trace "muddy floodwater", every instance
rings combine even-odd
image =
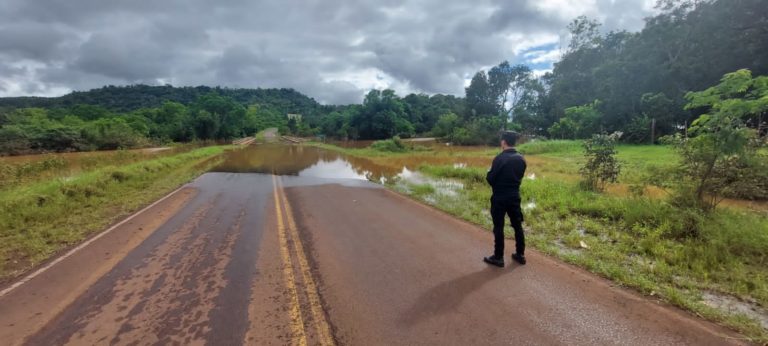
[[[293,145],[265,144],[267,145],[254,145],[226,153],[225,161],[211,170],[215,172],[260,173],[268,174],[302,176],[322,178],[357,179],[379,182],[396,176],[399,172],[395,169],[375,164],[369,160],[345,156],[335,152],[309,146]]]
[[[387,160],[386,164],[379,164],[367,159],[349,156],[332,151],[310,146],[294,145],[265,144],[249,146],[242,149],[232,151],[227,153],[224,162],[210,170],[216,172],[259,173],[328,179],[363,180],[381,184],[398,184],[407,190],[411,184],[419,185],[429,184],[439,193],[452,195],[464,187],[461,182],[445,179],[439,179],[428,177],[416,171],[419,165],[427,162],[422,159],[405,158],[397,161]],[[439,160],[441,164],[448,159],[457,161],[456,165],[467,165],[459,158],[443,158]]]
[[[310,146],[296,145],[264,144],[266,145],[253,145],[227,153],[223,162],[211,170],[215,172],[258,173],[331,179],[350,179],[365,180],[378,183],[390,183],[400,179],[408,179],[413,176],[418,162],[404,162],[398,165],[381,165],[367,159],[349,156],[336,152]]]

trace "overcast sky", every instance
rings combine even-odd
[[[236,87],[290,87],[326,103],[358,103],[370,88],[393,88],[401,95],[413,92],[462,94],[465,83],[477,71],[507,60],[513,63],[526,63],[539,72],[548,70],[557,59],[568,22],[582,14],[602,21],[606,29],[641,30],[644,18],[652,13],[654,0],[376,0],[351,1],[329,0],[296,1],[114,0],[0,0],[0,96],[38,95],[57,96],[73,90],[85,90],[106,85],[145,84],[200,85]]]

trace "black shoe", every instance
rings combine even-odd
[[[526,264],[526,260],[524,256],[522,255],[516,254],[512,254],[512,256],[511,256],[513,260],[521,264],[521,265],[525,265]]]
[[[497,266],[498,267],[504,267],[504,262],[503,258],[499,258],[492,256],[487,256],[489,257],[484,257],[483,260],[486,263]]]

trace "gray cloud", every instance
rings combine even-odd
[[[62,52],[67,43],[67,39],[68,33],[63,30],[59,27],[32,22],[17,22],[4,25],[0,25],[0,53],[7,55],[16,59],[30,59],[37,60],[58,59],[62,58]]]
[[[414,92],[462,94],[466,79],[479,69],[491,66],[501,61],[524,62],[528,59],[521,51],[557,43],[567,24],[575,15],[586,14],[604,21],[606,28],[639,29],[648,12],[645,0],[599,0],[595,1],[531,0],[513,2],[500,0],[452,1],[429,0],[327,1],[316,0],[275,2],[180,0],[151,1],[143,0],[50,0],[46,1],[4,0],[0,5],[0,95],[56,95],[69,90],[81,90],[111,84],[147,83],[152,84],[196,85],[200,84],[236,87],[291,87],[327,103],[359,102],[368,88],[393,87],[400,93]]]
[[[158,76],[168,75],[171,71],[174,54],[173,50],[139,33],[96,33],[80,47],[79,55],[69,68],[84,72],[119,79],[123,79],[130,82],[143,82],[150,81]]]

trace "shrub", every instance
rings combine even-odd
[[[647,143],[651,135],[651,126],[652,120],[646,115],[634,117],[624,129],[624,141],[631,143]]]
[[[703,109],[707,112],[693,122],[690,129],[691,138],[684,138],[678,134],[673,139],[682,158],[679,172],[683,185],[678,195],[678,204],[685,198],[692,198],[687,204],[691,204],[705,211],[712,211],[724,196],[755,188],[753,180],[766,175],[759,170],[766,165],[761,164],[760,145],[756,131],[748,127],[746,120],[768,111],[768,103],[763,101],[768,95],[768,88],[764,87],[768,81],[768,77],[753,78],[748,70],[740,70],[725,75],[720,84],[699,92],[691,92],[686,95],[688,102],[685,109]]]
[[[465,128],[461,127],[456,127],[453,131],[449,137],[450,141],[456,144],[467,144],[472,142],[472,136],[469,131]]]
[[[0,128],[0,154],[21,154],[29,151],[31,144],[29,136],[23,130],[16,126],[5,126]]]
[[[591,134],[598,132],[603,116],[599,109],[600,101],[596,100],[594,102],[581,106],[570,107],[565,109],[565,116],[551,126],[548,130],[551,136],[562,139],[569,139],[586,138]]]
[[[377,141],[371,144],[370,148],[375,150],[387,152],[405,152],[409,150],[403,142],[399,137],[396,136],[390,139]]]
[[[585,162],[579,171],[582,175],[584,187],[593,191],[603,191],[607,182],[616,182],[620,172],[620,165],[616,157],[615,145],[617,140],[621,135],[620,133],[615,133],[610,135],[594,135],[591,139],[585,140],[583,144],[584,150]]]
[[[501,129],[504,122],[501,117],[475,117],[465,123],[463,127],[456,127],[449,137],[450,141],[456,144],[465,145],[488,145],[497,146],[499,143],[499,129]]]
[[[446,113],[448,114],[441,115],[438,120],[435,124],[431,131],[432,136],[439,137],[444,137],[449,136],[460,123],[459,117],[455,114],[451,113]]]

